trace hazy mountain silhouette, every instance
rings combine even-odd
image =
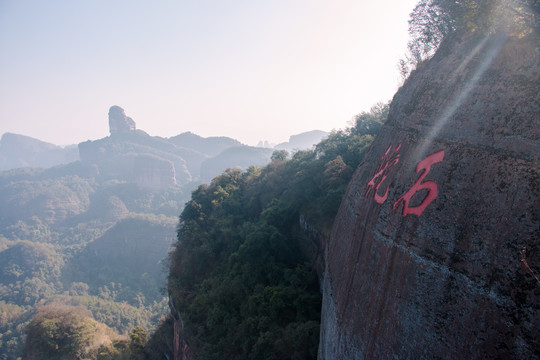
[[[46,168],[61,164],[64,164],[78,160],[78,151],[75,145],[62,147],[52,144],[27,136],[10,133],[5,133],[0,140],[0,170],[7,170],[15,168],[28,167]]]
[[[324,131],[317,130],[310,131],[290,136],[289,141],[278,144],[273,148],[280,150],[294,151],[295,150],[311,149],[311,148],[329,135],[329,133]]]

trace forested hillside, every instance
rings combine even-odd
[[[0,358],[15,359],[22,355],[27,332],[29,336],[25,352],[27,358],[95,358],[107,354],[118,359],[138,352],[141,356],[144,343],[138,336],[140,350],[129,349],[133,341],[128,335],[135,329],[146,334],[154,329],[169,310],[166,292],[167,254],[177,235],[178,216],[203,177],[212,178],[231,166],[263,165],[269,162],[273,150],[245,146],[235,140],[224,137],[204,138],[191,133],[184,133],[168,139],[151,136],[136,128],[135,122],[118,106],[112,106],[109,112],[110,137],[79,144],[80,160],[48,168],[18,168],[0,172]],[[50,151],[58,152],[58,148],[24,136],[8,135],[1,139],[2,156],[18,159],[16,163],[33,165],[33,159],[46,158]],[[79,329],[84,339],[76,343],[72,341]],[[97,344],[96,336],[107,341]],[[13,139],[19,141],[20,146],[13,145]],[[92,336],[91,328],[100,333]]]
[[[408,53],[399,65],[404,83],[390,104],[378,104],[355,117],[349,128],[332,132],[311,149],[297,149],[296,144],[311,143],[319,131],[297,135],[275,149],[247,146],[227,137],[204,138],[188,132],[168,138],[147,135],[118,105],[109,109],[110,136],[65,149],[9,133],[0,144],[0,167],[60,165],[48,168],[17,168],[0,172],[0,359],[223,359],[404,358],[466,358],[475,357],[534,358],[538,352],[539,237],[538,188],[540,3],[536,0],[420,0],[410,17]]]
[[[8,216],[3,217],[0,240],[0,313],[2,317],[0,325],[0,353],[7,359],[14,359],[21,354],[25,341],[26,328],[36,309],[46,304],[82,307],[88,311],[92,320],[105,324],[119,334],[126,334],[138,325],[150,331],[167,310],[167,300],[160,290],[165,286],[165,266],[162,262],[173,241],[178,217],[162,214],[179,212],[186,200],[184,193],[180,188],[172,189],[160,194],[140,190],[127,184],[102,185],[83,179],[57,179],[45,181],[48,186],[37,180],[24,184],[19,182],[21,192],[30,189],[29,199],[25,200],[8,185],[4,187],[5,201],[12,199],[11,208],[14,214],[28,207],[30,214],[16,221]],[[53,201],[64,201],[60,194],[53,193],[55,188],[69,190],[73,184],[84,184],[70,201],[68,209],[77,209],[69,212]],[[48,317],[49,312],[43,311],[41,316]],[[36,208],[35,204],[43,204],[44,208]],[[7,209],[2,213],[9,214]]]
[[[467,245],[489,225],[481,223],[482,216],[467,220],[466,213],[484,211],[458,203],[459,189],[441,202],[434,211],[453,205],[465,217],[454,223],[441,213],[432,223],[377,207],[385,202],[392,185],[405,193],[407,189],[388,181],[387,191],[379,187],[393,166],[410,166],[422,175],[410,191],[430,188],[426,203],[433,201],[433,181],[421,182],[435,162],[440,162],[445,151],[437,153],[441,158],[420,161],[428,146],[436,143],[460,155],[449,154],[447,162],[452,163],[448,183],[460,189],[453,172],[458,167],[469,166],[471,176],[483,166],[459,146],[507,147],[513,150],[504,156],[530,159],[532,131],[532,107],[538,107],[537,96],[530,91],[533,79],[520,79],[519,72],[527,72],[537,79],[538,61],[532,51],[537,45],[539,1],[467,1],[421,0],[411,15],[409,53],[400,64],[405,85],[393,102],[394,120],[367,162],[361,163],[381,123],[358,121],[352,129],[332,134],[312,151],[298,151],[289,160],[285,152],[274,152],[270,166],[227,172],[195,191],[180,218],[181,225],[169,275],[172,317],[164,326],[174,333],[174,344],[160,344],[156,336],[149,342],[150,353],[173,351],[175,358],[192,359],[316,359],[320,296],[313,248],[322,245],[306,234],[328,234],[352,174],[357,167],[370,170],[357,173],[358,181],[348,192],[340,223],[332,225],[332,268],[336,278],[325,271],[323,309],[326,323],[320,333],[324,343],[318,354],[320,358],[402,358],[414,353],[417,358],[456,358],[489,351],[489,356],[533,354],[537,343],[533,322],[538,308],[530,300],[535,292],[534,275],[523,281],[523,289],[506,289],[504,294],[478,295],[477,287],[499,291],[496,275],[483,273],[479,266],[493,267],[499,275],[512,268],[508,282],[536,272],[527,267],[525,252],[536,255],[537,239],[533,232],[538,211],[529,207],[518,220],[532,246],[521,249],[521,261],[508,262],[511,235],[485,234],[485,241],[501,250],[496,254],[486,250],[486,257],[474,261],[476,253]],[[492,80],[517,61],[504,55],[498,59],[494,70],[481,77],[498,53],[486,51],[507,38],[511,46],[528,50],[513,79],[503,78],[505,86],[511,84],[526,97],[491,98]],[[515,197],[534,204],[535,188],[528,180],[537,176],[520,168],[524,177],[523,192]],[[460,112],[462,102],[476,115],[439,133],[447,121]],[[501,179],[509,164],[494,155],[492,160],[499,163],[499,173],[483,174],[490,179]],[[480,209],[486,208],[490,219],[498,218],[497,208],[474,198]],[[509,313],[507,329],[496,330],[497,316]],[[446,250],[446,240],[454,241],[445,231],[456,228],[455,248]],[[406,197],[402,210],[425,208]],[[500,297],[518,292],[505,302],[512,303],[512,309],[501,308]],[[511,113],[512,128],[501,122],[500,113]],[[414,171],[401,170],[401,180],[411,182]],[[431,291],[440,290],[438,304],[429,303]],[[426,326],[438,322],[427,334],[417,325],[425,319]],[[522,143],[510,145],[512,134],[522,134]],[[482,313],[484,302],[492,307],[493,318]],[[365,200],[370,190],[375,190],[375,205]],[[524,314],[518,319],[509,314],[518,307]],[[467,302],[466,311],[475,312],[467,317],[461,310],[460,303]],[[468,344],[465,334],[474,334],[474,344]],[[509,183],[505,181],[496,190],[504,193]],[[479,98],[477,105],[467,95],[474,92]],[[436,67],[449,58],[448,69]],[[529,298],[525,310],[521,291]],[[437,346],[438,352],[432,353],[426,344]],[[364,336],[357,335],[358,328],[367,329]],[[362,296],[361,303],[348,289]],[[440,251],[431,250],[435,245],[440,243]],[[399,150],[406,156],[400,163]],[[374,229],[369,220],[379,221]],[[385,286],[397,289],[390,294]],[[500,207],[508,209],[508,199]],[[512,328],[520,334],[508,335]],[[436,289],[429,285],[440,280]],[[531,130],[523,132],[522,123]],[[448,297],[456,302],[449,306]],[[464,277],[461,287],[455,285]],[[486,329],[486,321],[494,325]],[[476,229],[468,228],[475,221]],[[439,260],[442,253],[448,260]],[[396,321],[386,313],[395,314]]]
[[[372,108],[371,112],[358,115],[353,127],[333,133],[310,151],[299,151],[291,155],[283,150],[273,152],[271,164],[261,168],[251,167],[247,170],[231,169],[194,191],[181,216],[177,244],[171,256],[169,287],[174,319],[161,326],[171,333],[173,320],[183,323],[183,332],[179,334],[188,346],[185,351],[194,354],[197,359],[230,359],[243,358],[266,359],[315,359],[317,354],[321,300],[315,264],[319,243],[308,236],[299,221],[301,217],[323,234],[328,232],[349,180],[387,116],[388,106],[380,104]],[[150,358],[159,358],[160,353],[168,353],[173,344],[160,343],[160,336],[154,336],[147,347]]]

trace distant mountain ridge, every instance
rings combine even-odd
[[[134,120],[128,117],[123,109],[115,105],[109,112],[110,136],[65,148],[23,135],[4,134],[0,141],[0,315],[0,354],[14,359],[23,354],[25,331],[38,306],[82,307],[92,312],[89,316],[121,333],[126,333],[138,325],[149,330],[165,312],[168,301],[159,290],[165,285],[162,262],[176,234],[178,218],[192,191],[203,182],[210,182],[229,168],[248,168],[253,165],[261,167],[270,162],[274,149],[248,146],[228,137],[204,137],[188,132],[168,138],[152,136],[137,128]],[[34,344],[30,339],[26,350],[33,349]]]
[[[280,144],[273,148],[254,147],[245,145],[237,140],[227,137],[202,137],[191,132],[186,132],[167,138],[152,136],[137,128],[134,120],[126,115],[125,110],[114,104],[109,111],[108,119],[110,135],[101,139],[82,142],[65,148],[23,135],[5,133],[0,142],[0,171],[24,167],[41,168],[61,167],[67,171],[67,175],[94,176],[102,180],[117,179],[135,183],[142,188],[158,191],[178,185],[182,186],[197,181],[208,182],[228,168],[238,167],[244,169],[252,165],[263,166],[269,163],[273,149],[293,151],[311,148],[329,134],[323,131],[315,130],[291,136],[289,142]]]
[[[185,132],[173,137],[166,139],[177,146],[194,150],[209,156],[215,156],[228,148],[243,145],[243,144],[236,140],[228,137],[211,137],[205,138],[190,132]]]
[[[77,147],[73,145],[62,147],[49,143],[27,136],[5,132],[0,140],[0,171],[23,167],[28,167],[47,168],[61,164],[64,164],[78,160],[78,152]]]
[[[314,130],[290,136],[289,141],[278,144],[274,148],[278,150],[283,150],[292,151],[306,149],[311,149],[315,145],[319,143],[323,139],[328,137],[329,133],[321,130]]]

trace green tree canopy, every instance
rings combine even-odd
[[[298,151],[290,157],[283,151],[274,151],[271,163],[262,168],[251,167],[246,171],[230,168],[207,185],[202,185],[195,191],[180,217],[180,226],[175,250],[171,254],[169,289],[174,306],[180,313],[190,348],[199,359],[315,359],[317,355],[321,301],[318,279],[313,263],[316,253],[312,239],[308,238],[300,226],[301,216],[317,226],[320,232],[328,232],[354,170],[362,160],[366,151],[387,118],[389,104],[377,104],[369,111],[357,115],[351,128],[333,132],[310,151]],[[156,338],[149,342],[155,347]]]
[[[401,60],[399,65],[403,78],[407,76],[411,69],[415,68],[423,61],[433,56],[444,40],[450,37],[458,38],[468,34],[474,34],[485,35],[496,32],[501,32],[520,37],[525,36],[536,29],[540,28],[540,1],[536,0],[419,0],[410,16],[409,25],[409,32],[411,39],[408,43],[408,53],[405,59]]]

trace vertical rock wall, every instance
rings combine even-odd
[[[135,181],[139,187],[156,191],[160,191],[176,185],[175,169],[174,164],[170,161],[149,155],[139,155],[135,158],[134,165],[134,175]]]
[[[386,359],[539,358],[540,348],[540,35],[532,34],[522,39],[494,36],[470,38],[440,50],[437,55],[414,72],[394,98],[387,123],[352,179],[337,216],[326,251],[326,268],[323,286],[323,308],[319,359]]]
[[[114,105],[109,110],[108,116],[109,118],[109,127],[111,135],[119,133],[128,133],[136,130],[136,125],[135,121],[131,118],[126,116],[124,109],[118,106]]]
[[[172,360],[193,360],[190,349],[184,338],[184,332],[183,323],[179,313],[176,309],[174,305],[174,301],[169,295],[169,306],[173,320],[173,349]]]

